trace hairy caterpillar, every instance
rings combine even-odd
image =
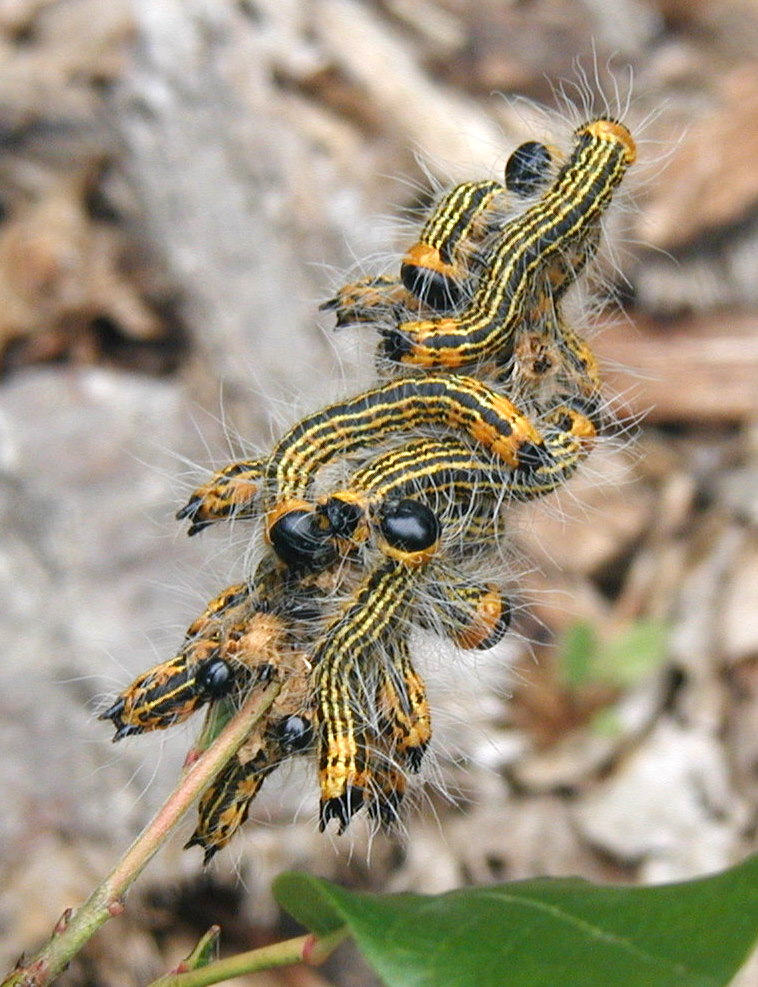
[[[401,323],[397,329],[385,334],[384,353],[392,361],[431,367],[455,368],[496,356],[507,346],[526,312],[533,307],[535,292],[548,280],[551,297],[557,298],[573,281],[594,249],[598,223],[636,154],[635,143],[625,126],[612,120],[598,119],[581,126],[576,132],[574,149],[552,185],[533,206],[505,226],[485,265],[485,271],[470,304],[461,316]]]

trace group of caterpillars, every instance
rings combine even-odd
[[[346,285],[323,308],[335,311],[338,326],[366,326],[377,332],[377,386],[302,418],[264,458],[232,463],[195,491],[177,518],[189,520],[191,535],[224,518],[263,525],[266,549],[250,580],[222,591],[191,626],[177,655],[137,678],[102,715],[116,726],[115,739],[172,726],[207,706],[202,745],[214,736],[248,694],[276,677],[282,686],[267,715],[200,799],[198,826],[187,845],[201,845],[207,862],[240,828],[265,777],[292,755],[314,752],[319,766],[321,830],[334,818],[341,833],[361,807],[383,826],[396,821],[410,773],[419,771],[432,731],[424,683],[414,668],[409,637],[414,626],[448,638],[462,649],[488,649],[499,641],[509,626],[510,608],[503,585],[478,578],[477,558],[496,549],[508,501],[533,499],[562,485],[590,450],[603,422],[598,369],[590,347],[563,317],[563,298],[598,249],[603,215],[637,152],[627,127],[605,116],[579,125],[566,155],[536,140],[520,145],[507,160],[503,181],[464,182],[438,200],[395,274],[368,278]]]

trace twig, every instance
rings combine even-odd
[[[315,966],[324,961],[349,934],[349,928],[343,927],[328,935],[320,938],[310,934],[256,949],[214,962],[194,970],[169,974],[151,983],[148,987],[207,987],[244,974],[302,962]]]
[[[0,987],[47,987],[98,929],[109,919],[123,912],[125,894],[194,801],[242,745],[255,723],[265,714],[281,688],[280,682],[272,682],[262,692],[253,694],[229,722],[215,741],[186,771],[176,788],[115,867],[77,911],[64,913],[49,939],[31,960],[21,960],[16,969],[5,979]]]

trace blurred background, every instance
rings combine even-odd
[[[439,892],[458,885],[549,874],[631,883],[678,880],[728,867],[756,848],[758,810],[758,12],[749,0],[28,0],[0,0],[0,641],[0,887],[0,962],[7,967],[46,936],[64,908],[83,899],[171,790],[195,726],[113,745],[96,711],[137,674],[171,655],[206,601],[244,572],[248,535],[242,526],[189,539],[171,517],[208,470],[269,443],[301,413],[371,380],[370,338],[336,333],[318,308],[346,273],[389,270],[409,238],[395,220],[426,204],[432,184],[500,175],[508,153],[524,139],[571,133],[555,84],[578,82],[577,61],[611,101],[632,94],[625,120],[640,139],[641,161],[628,183],[632,208],[611,218],[612,260],[605,271],[625,306],[592,313],[610,396],[629,421],[641,421],[634,442],[602,445],[562,496],[512,516],[518,630],[501,647],[474,659],[426,655],[436,728],[435,776],[407,813],[404,835],[375,837],[357,820],[343,839],[317,835],[312,770],[297,766],[268,781],[241,836],[203,873],[199,851],[182,852],[192,819],[142,876],[124,916],[104,927],[60,983],[132,987],[171,969],[211,923],[222,923],[224,950],[240,951],[295,932],[270,899],[269,882],[283,869],[301,868],[364,890]],[[283,971],[239,980],[248,985],[371,985],[372,977],[346,946],[320,971]],[[556,110],[554,119],[516,96]]]

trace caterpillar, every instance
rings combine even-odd
[[[543,440],[541,435],[513,403],[476,378],[439,374],[425,374],[388,382],[345,401],[334,404],[303,419],[291,429],[274,448],[267,471],[268,488],[276,491],[277,501],[268,508],[267,532],[274,549],[281,548],[276,529],[291,511],[300,509],[315,473],[328,462],[385,440],[388,435],[425,426],[434,426],[461,430],[488,451],[513,467]]]
[[[350,602],[330,627],[314,651],[313,660],[316,668],[317,719],[319,726],[319,776],[321,792],[320,829],[324,829],[330,819],[337,818],[341,833],[362,804],[368,784],[367,726],[362,713],[365,697],[356,704],[356,695],[371,685],[361,685],[359,676],[371,673],[372,657],[385,639],[398,635],[398,628],[410,610],[423,563],[418,566],[408,565],[394,559],[385,559],[365,577]]]
[[[264,725],[255,730],[225,768],[211,783],[201,797],[198,807],[198,822],[192,835],[185,845],[185,849],[200,845],[204,852],[204,864],[208,863],[219,850],[228,843],[247,817],[250,805],[268,775],[291,757],[306,753],[313,747],[314,737],[313,717],[309,705],[310,690],[306,664],[302,664],[299,670],[291,669],[284,681],[283,688],[273,703]]]
[[[234,462],[214,473],[207,483],[195,490],[187,503],[176,514],[176,520],[189,520],[188,536],[193,536],[219,519],[254,517],[260,486],[265,474],[266,459],[260,458]]]
[[[548,279],[552,296],[560,295],[574,280],[595,248],[597,226],[615,191],[637,154],[630,132],[619,122],[600,118],[583,125],[575,133],[573,150],[554,182],[535,204],[505,225],[485,263],[485,270],[468,308],[459,316],[404,323],[384,334],[383,353],[390,361],[436,368],[454,369],[498,355],[509,343],[538,291]]]
[[[182,647],[176,656],[138,677],[113,704],[100,715],[100,719],[111,721],[117,729],[113,740],[148,731],[167,728],[186,719],[202,705],[226,695],[232,688],[233,676],[230,666],[223,656],[224,636],[222,629],[225,623],[235,623],[249,597],[248,586],[237,584],[225,590],[210,602],[204,612],[188,627]]]

